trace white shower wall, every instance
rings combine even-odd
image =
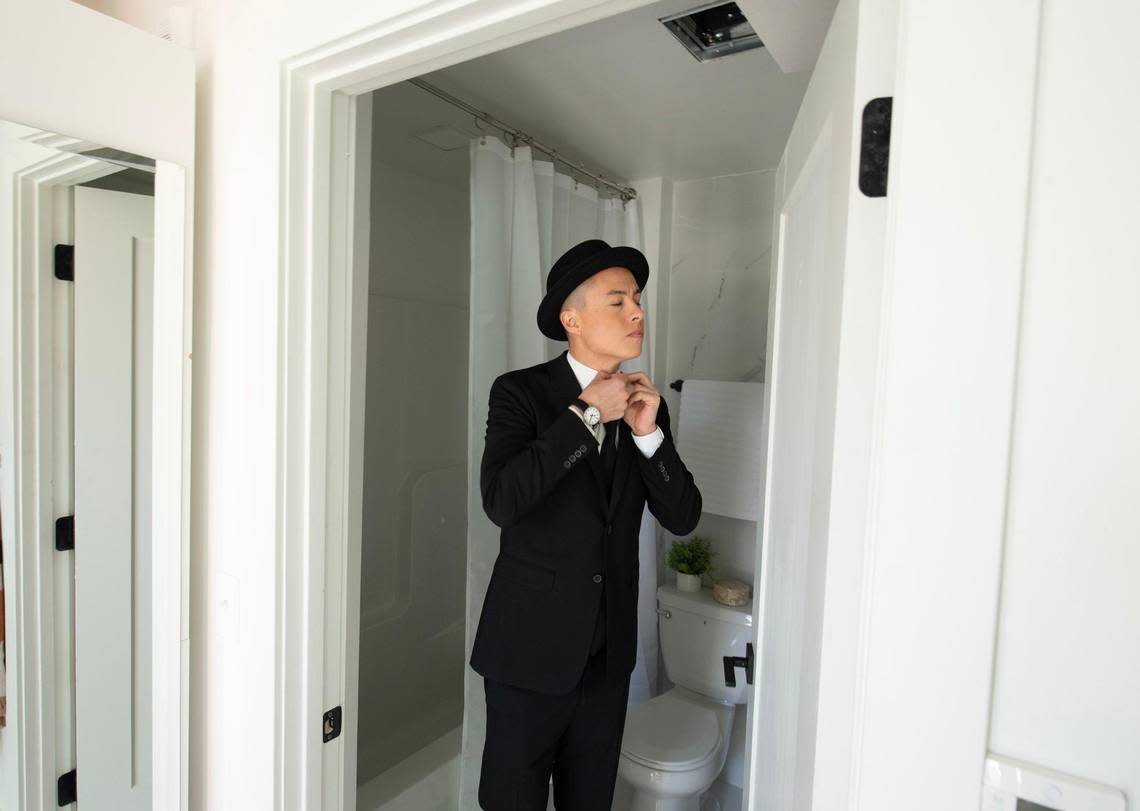
[[[463,703],[466,555],[466,457],[469,269],[467,192],[388,165],[374,152],[372,181],[361,593],[358,783],[363,785],[438,739],[458,741],[458,735],[446,735],[461,726]]]
[[[673,414],[680,414],[680,395],[667,384],[686,378],[726,381],[764,381],[770,271],[775,171],[758,171],[674,182],[669,256],[666,379],[656,381]],[[710,538],[717,553],[715,575],[735,577],[749,583],[753,579],[757,532],[757,523],[705,513],[693,534]],[[660,582],[672,582],[672,574],[665,570],[663,556],[672,540],[666,535],[662,551]]]

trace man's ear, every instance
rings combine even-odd
[[[567,309],[560,312],[559,317],[565,331],[569,334],[579,334],[580,328],[578,318],[572,310]]]

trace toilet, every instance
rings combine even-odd
[[[712,785],[724,767],[737,707],[746,703],[751,690],[743,666],[735,669],[736,687],[726,686],[724,656],[745,657],[747,644],[753,642],[751,602],[735,608],[714,601],[708,588],[686,593],[668,584],[657,589],[660,642],[666,673],[674,688],[627,711],[618,773],[633,789],[632,811],[699,811],[700,796]]]

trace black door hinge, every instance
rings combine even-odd
[[[342,708],[337,706],[323,714],[323,742],[327,742],[339,736],[342,724]]]
[[[55,547],[57,551],[62,551],[73,550],[75,542],[74,516],[66,516],[57,519],[55,523]]]
[[[54,247],[54,274],[57,279],[64,281],[74,281],[74,245],[56,244]]]
[[[62,807],[77,802],[76,785],[76,779],[77,771],[74,769],[59,777],[57,781],[57,806]]]
[[[893,97],[881,97],[870,100],[863,109],[859,173],[859,188],[867,197],[886,197],[890,148],[890,138]]]

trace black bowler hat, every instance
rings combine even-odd
[[[568,337],[559,318],[562,305],[569,294],[583,281],[598,272],[611,267],[624,267],[632,273],[640,289],[644,288],[649,272],[648,262],[642,252],[630,246],[612,246],[600,239],[588,239],[569,249],[555,263],[548,274],[547,291],[537,310],[537,324],[543,335],[554,340],[567,341]]]

